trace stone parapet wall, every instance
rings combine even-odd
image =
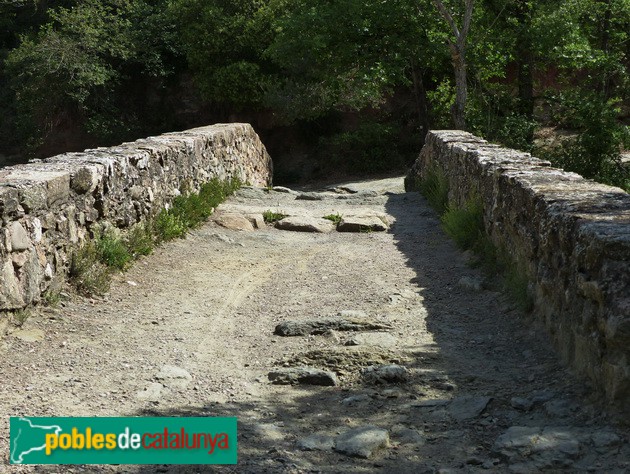
[[[219,124],[177,133],[171,133],[109,148],[100,148],[79,153],[68,153],[32,163],[0,169],[0,310],[18,309],[37,302],[53,282],[65,277],[69,267],[71,251],[88,238],[95,225],[108,223],[120,228],[126,228],[155,214],[183,191],[198,191],[201,185],[216,177],[222,180],[238,178],[244,183],[260,186],[272,184],[272,162],[259,138],[249,124]]]
[[[550,163],[534,158],[529,154],[492,145],[468,133],[457,131],[432,131],[427,137],[426,144],[408,176],[408,183],[423,178],[433,166],[448,179],[450,205],[460,206],[476,195],[483,203],[485,229],[496,246],[507,251],[515,262],[528,276],[530,293],[534,300],[534,312],[546,325],[562,358],[580,373],[589,377],[608,399],[626,410],[630,409],[630,195],[620,189],[593,182],[575,174],[551,167]]]

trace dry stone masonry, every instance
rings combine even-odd
[[[0,169],[0,215],[2,219],[0,231],[0,310],[18,309],[38,301],[53,282],[62,279],[68,270],[70,253],[88,237],[95,226],[107,223],[123,229],[143,220],[165,207],[182,192],[199,190],[200,186],[215,177],[222,180],[238,178],[244,183],[260,186],[271,185],[272,164],[263,144],[251,126],[246,124],[220,124],[176,133],[171,133],[109,148],[100,148],[79,153],[68,153],[39,161]]]
[[[425,177],[432,168],[446,175],[449,185],[449,203],[460,207],[473,196],[478,196],[483,202],[485,229],[496,246],[507,250],[517,265],[523,269],[530,281],[529,290],[535,301],[535,311],[551,333],[557,349],[565,361],[587,376],[615,403],[630,409],[630,196],[621,189],[596,183],[575,174],[551,167],[549,163],[520,152],[493,145],[468,133],[457,131],[436,131],[429,133],[425,146],[407,178],[408,186]]]

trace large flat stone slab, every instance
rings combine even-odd
[[[343,217],[336,229],[340,232],[382,232],[387,231],[388,227],[381,219],[375,216],[357,216],[355,217],[352,216],[348,217]]]
[[[323,233],[330,233],[335,229],[334,224],[330,221],[322,218],[318,218],[307,216],[290,216],[281,220],[276,223],[275,227],[282,230],[302,232]]]
[[[388,431],[377,427],[368,425],[350,430],[342,434],[335,439],[335,444],[334,449],[339,452],[349,456],[368,459],[373,457],[377,452],[386,448],[389,446],[389,435]]]
[[[255,230],[253,225],[250,219],[240,214],[232,213],[223,213],[214,218],[214,221],[219,225],[223,227],[231,230],[242,231],[250,232]]]

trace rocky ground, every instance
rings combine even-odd
[[[65,472],[178,473],[215,472],[264,473],[348,472],[418,473],[501,472],[630,472],[629,430],[592,395],[592,389],[560,365],[543,331],[489,286],[441,231],[437,217],[419,194],[403,192],[402,178],[355,183],[309,193],[245,188],[221,207],[211,222],[179,241],[168,243],[117,278],[105,299],[68,298],[55,308],[40,308],[19,328],[4,325],[0,348],[1,472]],[[239,464],[235,466],[8,466],[8,416],[235,416],[239,418]],[[290,216],[278,228],[262,224],[260,214],[269,210]],[[320,218],[333,214],[344,218],[338,226]]]

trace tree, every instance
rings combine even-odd
[[[456,93],[455,102],[452,109],[453,119],[456,127],[462,130],[466,130],[465,110],[468,93],[467,76],[466,51],[466,44],[471,25],[474,5],[474,0],[465,0],[463,18],[461,22],[461,29],[457,24],[455,19],[442,0],[432,0],[443,18],[448,24],[451,30],[453,36],[448,40],[455,77]]]
[[[265,86],[274,80],[275,66],[262,55],[274,33],[270,24],[273,18],[269,0],[173,0],[169,6],[169,14],[177,26],[179,35],[179,43],[187,59],[188,66],[204,99],[211,103],[216,107],[221,106],[233,112],[244,108],[259,109],[263,106]]]
[[[144,115],[134,105],[142,102],[140,88],[135,87],[138,82],[142,82],[145,90],[150,78],[162,77],[168,74],[167,59],[172,52],[170,30],[162,15],[160,1],[142,0],[85,0],[73,6],[55,8],[47,11],[48,20],[34,32],[20,35],[20,45],[11,50],[6,61],[6,71],[14,91],[18,123],[25,134],[24,139],[30,138],[34,148],[49,138],[53,141],[59,130],[72,128],[79,124],[75,132],[92,134],[102,142],[112,142],[134,137],[155,114]]]

